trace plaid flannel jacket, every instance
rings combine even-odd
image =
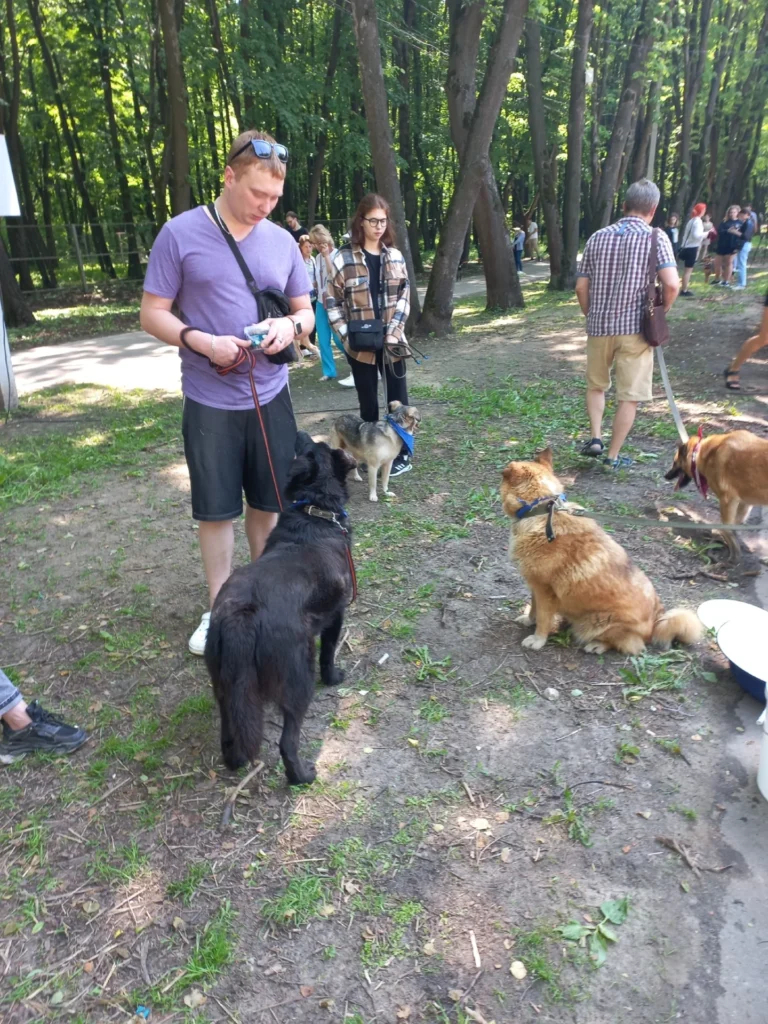
[[[577,276],[589,278],[589,310],[587,320],[587,336],[631,335],[640,333],[644,303],[647,295],[648,267],[652,230],[642,218],[629,216],[594,233],[587,241]],[[658,232],[657,270],[676,266],[669,237],[662,231]]]
[[[352,352],[347,343],[347,325],[350,320],[374,319],[368,269],[362,248],[350,243],[339,248],[332,259],[334,272],[328,281],[326,307],[331,326],[342,339],[346,352],[350,357],[366,363],[375,364],[375,355],[371,352]],[[385,326],[385,341],[400,342],[405,340],[403,332],[410,310],[410,285],[405,261],[400,251],[393,247],[382,246],[380,314]]]

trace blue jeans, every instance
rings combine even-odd
[[[747,281],[747,270],[748,256],[752,246],[752,242],[747,241],[737,253],[735,263],[735,271],[739,286],[746,287]]]
[[[516,267],[519,273],[523,271],[522,262],[522,250],[515,247],[514,252]]]
[[[4,715],[22,701],[22,697],[19,691],[4,672],[0,668],[0,716]]]
[[[316,320],[317,342],[320,353],[323,375],[332,378],[337,376],[331,343],[332,338],[343,355],[345,354],[341,342],[331,328],[327,313],[321,301],[318,301],[315,310]]]

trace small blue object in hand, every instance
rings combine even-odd
[[[245,337],[249,340],[253,348],[260,348],[267,334],[263,329],[257,330],[253,328],[247,327],[244,330]]]

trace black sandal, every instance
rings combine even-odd
[[[604,449],[603,441],[599,438],[593,438],[589,441],[584,443],[584,444],[580,450],[580,455],[595,458],[602,456]]]
[[[723,372],[725,383],[725,387],[730,390],[741,391],[739,371],[726,368]]]

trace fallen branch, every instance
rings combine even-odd
[[[694,854],[682,843],[678,840],[672,837],[657,836],[656,840],[664,846],[681,856],[687,865],[694,873],[699,878],[702,871],[707,871],[715,873],[719,873],[727,870],[734,866],[733,864],[715,867],[703,865],[698,862],[698,856]]]
[[[239,794],[250,780],[265,768],[264,762],[258,762],[254,768],[232,789],[227,791],[229,794],[225,803],[220,824],[221,829],[225,827],[229,824],[233,813],[236,800]]]
[[[549,799],[561,799],[566,791],[572,790],[583,785],[594,784],[629,790],[635,788],[630,785],[602,780],[593,779],[575,783],[567,787],[561,792],[557,794],[550,795]]]

